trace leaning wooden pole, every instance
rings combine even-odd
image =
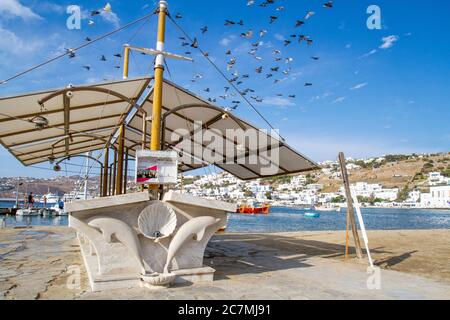
[[[339,161],[341,169],[342,177],[344,185],[347,202],[347,225],[350,220],[350,222],[353,236],[355,243],[356,254],[359,259],[363,258],[360,240],[356,224],[356,220],[355,218],[353,202],[351,194],[350,185],[346,164],[345,157],[342,151],[339,155]]]

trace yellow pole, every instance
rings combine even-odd
[[[151,142],[150,149],[153,151],[159,151],[161,148],[161,122],[162,106],[163,84],[164,60],[164,54],[159,53],[156,58],[154,71],[155,75],[155,79],[153,103],[152,125],[151,136]],[[158,30],[157,43],[157,50],[161,52],[164,50],[165,36],[165,29],[167,10],[167,1],[159,1],[159,8]]]
[[[129,74],[129,60],[130,48],[126,45],[125,44],[124,51],[124,58],[123,75],[123,79],[127,79]]]

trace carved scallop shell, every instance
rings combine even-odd
[[[169,285],[175,280],[176,276],[175,274],[170,273],[168,274],[160,274],[148,275],[142,276],[142,280],[147,284],[151,286],[157,286],[155,287],[161,286],[165,286]]]
[[[141,213],[138,219],[138,225],[139,229],[145,237],[156,240],[157,239],[167,238],[167,237],[171,236],[175,229],[177,224],[177,220],[176,215],[173,209],[162,203],[158,202],[151,205],[145,208]]]

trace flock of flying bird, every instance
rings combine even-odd
[[[272,79],[274,85],[281,81],[277,75],[289,76],[291,69],[290,64],[294,61],[294,57],[282,57],[282,51],[275,49],[272,53],[274,57],[274,61],[278,65],[267,68],[263,66],[259,66],[253,71],[257,74],[265,74],[265,79]],[[262,29],[256,32],[251,29],[240,33],[240,37],[244,39],[253,39],[256,33],[259,39],[251,43],[251,48],[247,54],[259,61],[263,60],[260,54],[263,43],[262,39],[270,32],[266,29]],[[233,56],[232,50],[227,49],[224,55],[229,57],[227,63],[227,71],[232,72],[230,82],[235,84],[238,87],[251,77],[250,73],[240,75],[236,69],[237,63],[237,58]],[[283,38],[282,40],[285,48],[297,40],[300,44],[304,43],[308,46],[312,46],[314,42],[312,38],[304,34],[297,34],[297,32],[290,35],[288,39]],[[316,14],[312,11],[307,11],[303,19],[296,20],[292,27],[297,31],[306,24],[309,19]],[[199,48],[199,42],[196,37],[191,43],[184,37],[180,37],[182,47],[190,47],[195,49]],[[242,95],[253,94],[250,98],[259,103],[263,102],[264,99],[254,94],[255,90],[249,88],[240,90]],[[224,25],[227,27],[239,26],[244,28],[245,24],[243,20],[232,20],[226,19]],[[218,97],[225,100],[230,97],[236,97],[237,93],[230,93],[230,86],[225,86],[223,94]],[[259,4],[260,7],[267,7],[275,4],[275,0],[266,0]],[[230,101],[233,106],[225,109],[232,110],[236,110],[241,102],[237,100]],[[275,15],[271,15],[268,20],[270,26],[279,20],[279,16]],[[203,74],[196,74],[190,82],[197,83],[203,78]],[[329,9],[333,7],[333,1],[328,1],[322,5],[324,8]],[[202,35],[208,32],[208,26],[205,26],[200,29]],[[275,11],[280,12],[285,10],[284,6],[277,6]],[[247,6],[251,6],[255,5],[255,0],[248,0]],[[178,12],[174,19],[183,19],[182,15]],[[212,103],[216,103],[218,98],[207,98]],[[303,85],[308,88],[314,84],[307,82]],[[312,60],[316,61],[320,59],[318,56],[311,56]],[[291,94],[287,97],[295,100],[296,94]],[[203,91],[210,94],[211,88],[207,88]],[[192,51],[185,51],[185,55],[191,55]],[[209,56],[209,52],[204,52],[204,56]],[[283,97],[283,94],[276,94],[277,97]],[[284,62],[286,67],[279,66]]]
[[[275,85],[280,82],[279,76],[284,77],[289,76],[291,69],[290,64],[294,61],[293,57],[283,57],[281,50],[275,49],[272,52],[276,65],[267,68],[263,66],[259,66],[253,71],[257,74],[265,74],[265,79],[271,79]],[[309,35],[296,33],[316,14],[312,11],[307,11],[304,17],[295,21],[293,28],[296,32],[291,34],[287,39],[284,37],[278,37],[285,47],[289,46],[295,41],[301,44],[305,42],[307,46],[312,46],[314,42]],[[262,61],[261,52],[263,45],[262,39],[270,32],[266,29],[262,29],[256,32],[251,29],[246,31],[240,32],[240,37],[249,40],[255,37],[259,37],[256,41],[251,43],[251,47],[247,54],[258,61]],[[240,74],[237,70],[237,58],[233,56],[233,51],[228,49],[225,53],[227,60],[227,71],[232,72],[229,81],[237,87],[243,85],[245,81],[251,78],[250,74]],[[89,23],[91,26],[95,24],[95,17],[105,12],[111,12],[111,6],[108,2],[102,9],[91,11]],[[184,37],[179,37],[182,47],[189,47],[195,49],[199,49],[199,41],[195,37],[192,42]],[[263,102],[263,98],[255,95],[255,90],[249,88],[244,89],[239,89],[242,95],[251,94],[251,99],[259,103]],[[218,97],[226,101],[230,97],[237,97],[236,93],[230,92],[230,86],[225,86],[223,94]],[[243,27],[246,25],[242,19],[237,21],[226,19],[224,25],[228,27],[238,26]],[[261,7],[267,7],[275,4],[276,0],[265,0],[258,5]],[[241,102],[235,98],[231,101],[232,107],[225,109],[232,110],[236,110]],[[268,20],[270,25],[275,24],[279,19],[279,15],[271,15]],[[199,82],[203,78],[202,74],[196,73],[191,81],[195,83]],[[76,56],[74,49],[66,49],[66,53],[70,59]],[[324,8],[329,9],[333,7],[333,1],[328,1],[322,5]],[[202,36],[208,32],[208,26],[205,26],[200,29]],[[112,59],[121,59],[122,55],[120,53],[112,54]],[[108,59],[103,53],[98,59],[102,62],[108,61]],[[277,6],[275,12],[281,12],[285,10],[284,6]],[[255,0],[247,0],[247,6],[251,6],[255,5]],[[176,13],[175,19],[182,19],[183,17],[180,13]],[[90,71],[91,65],[82,65],[85,70]],[[216,103],[218,98],[207,98],[212,103]],[[314,84],[307,82],[303,85],[308,88]],[[320,59],[318,56],[311,56],[311,59],[316,61]],[[295,100],[296,94],[292,94],[287,96]],[[205,88],[204,92],[211,93],[211,88]],[[92,38],[86,37],[84,41],[91,42]],[[187,55],[192,55],[190,50],[183,52]],[[114,65],[114,69],[120,69],[121,65]],[[203,52],[206,57],[210,56],[208,52]],[[281,98],[284,94],[277,94]],[[279,64],[284,64],[283,68]]]

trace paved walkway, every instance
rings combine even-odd
[[[415,274],[410,274],[393,270],[381,270],[381,290],[369,290],[367,286],[367,263],[354,260],[342,261],[342,245],[311,240],[311,233],[264,235],[227,235],[214,238],[207,251],[205,263],[217,269],[215,282],[202,284],[178,286],[164,290],[132,289],[93,293],[89,291],[85,273],[74,232],[68,228],[50,227],[37,227],[26,230],[0,229],[0,299],[228,299],[235,300],[258,299],[450,299],[450,282],[446,280],[438,281]],[[68,289],[67,283],[71,275],[67,272],[78,266],[81,271],[81,283],[78,289]],[[315,233],[315,238],[320,238],[321,234]]]

